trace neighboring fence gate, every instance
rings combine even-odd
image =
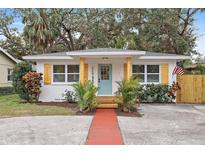
[[[177,76],[177,83],[178,81],[180,88],[181,86],[181,90],[177,91],[177,97],[176,99],[177,103],[205,103],[205,75],[183,75],[181,76]]]

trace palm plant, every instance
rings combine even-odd
[[[87,112],[85,111],[90,111],[96,107],[97,105],[96,98],[96,94],[98,90],[98,88],[94,86],[92,82],[91,81],[87,81],[83,84],[79,82],[73,85],[77,101],[79,105],[80,111],[83,112],[81,111]]]
[[[116,93],[118,99],[117,100],[120,106],[121,104],[123,111],[126,111],[131,112],[131,111],[137,103],[138,102],[137,95],[137,91],[139,84],[138,80],[136,79],[130,78],[132,79],[119,81],[117,83],[119,87],[118,86],[118,91]]]
[[[22,13],[24,14],[23,21],[24,25],[25,23],[24,31],[24,35],[25,37],[35,48],[43,50],[43,52],[46,52],[47,48],[51,46],[59,34],[59,31],[57,27],[56,26],[56,20],[54,15],[51,15],[51,13],[46,11],[46,9],[40,8],[33,11],[31,9],[27,9]]]

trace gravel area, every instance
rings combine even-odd
[[[205,144],[205,105],[182,105],[168,104],[164,105],[156,104],[142,104],[141,107],[142,111],[145,115],[142,117],[118,117],[118,121],[125,144],[149,144],[147,145],[169,144],[173,145],[178,144]]]
[[[20,117],[0,119],[0,144],[36,144],[40,145],[45,144],[76,144],[85,144],[89,129],[92,119],[93,116],[35,116],[31,117]]]

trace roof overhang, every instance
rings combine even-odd
[[[137,59],[149,59],[147,60],[151,59],[149,60],[154,59],[164,59],[169,60],[167,59],[174,60],[182,60],[191,59],[191,57],[190,56],[186,56],[180,55],[178,56],[141,56]]]
[[[117,51],[113,50],[107,51],[102,50],[102,51],[95,52],[91,51],[74,51],[66,52],[62,55],[38,55],[28,56],[24,56],[23,59],[32,61],[41,60],[71,60],[75,58],[85,57],[86,58],[102,58],[106,57],[110,58],[127,57],[136,57],[137,59],[146,60],[182,60],[191,59],[191,57],[190,56],[178,55],[173,55],[169,54],[165,55],[147,55],[146,51],[129,51],[131,50],[123,51]]]
[[[57,60],[55,59],[59,60],[68,59],[74,59],[72,57],[68,56],[23,56],[23,59],[28,60]]]
[[[137,51],[120,52],[115,51],[113,52],[105,52],[107,51],[103,52],[85,52],[81,51],[83,52],[67,52],[66,55],[71,56],[88,56],[90,57],[95,56],[93,57],[100,56],[98,57],[103,56],[138,56],[145,55],[146,52],[145,51],[141,51],[135,52]]]
[[[10,59],[16,63],[19,63],[20,61],[16,59],[11,55],[3,49],[0,47],[0,51]]]

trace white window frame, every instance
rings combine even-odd
[[[133,72],[132,70],[132,74],[144,74],[144,82],[140,82],[140,84],[149,84],[154,83],[152,84],[157,84],[161,83],[161,66],[162,65],[153,63],[147,64],[142,64],[138,63],[136,64],[132,64],[135,65],[144,65],[144,73],[133,73]],[[159,73],[147,73],[147,65],[158,65],[159,67]],[[159,82],[147,82],[147,76],[149,74],[151,74],[149,75],[154,74],[152,75],[157,74],[155,75],[159,74]]]
[[[80,65],[78,64],[67,64],[66,67],[66,82],[69,83],[77,83],[75,82],[68,82],[68,75],[79,75],[79,81],[80,79]],[[79,67],[79,73],[68,73],[67,70],[68,66],[72,66],[70,65],[78,65]]]
[[[132,76],[133,75],[139,74],[144,76],[144,82],[139,82],[141,83],[145,83],[146,79],[145,81],[146,76],[145,73],[146,75],[145,69],[146,71],[145,66],[146,68],[145,64],[132,64],[135,65],[144,65],[144,73],[133,73],[133,69],[132,72]],[[133,66],[131,67],[133,68]]]
[[[79,74],[79,81],[80,79],[80,65],[79,64],[52,64],[52,72],[51,70],[52,76],[52,84],[73,84],[77,82],[68,82],[68,74]],[[67,73],[67,66],[70,65],[79,65],[79,73]],[[64,74],[65,76],[65,82],[54,82],[54,74]],[[55,73],[53,72],[54,68],[55,65],[64,65],[65,69],[65,73]]]
[[[158,64],[146,64],[146,68],[145,66],[146,70],[145,68],[146,72],[146,83],[160,83],[160,65]],[[147,66],[150,65],[158,65],[159,67],[159,73],[148,73],[147,70]],[[147,79],[148,74],[149,75],[159,75],[159,82],[148,82]]]
[[[7,68],[7,82],[12,82],[11,76],[12,76],[13,69],[11,68]],[[8,74],[8,71],[11,70],[10,73],[12,74]],[[11,80],[8,80],[8,77],[9,75]]]
[[[67,82],[66,79],[66,65],[64,64],[53,64],[52,67],[52,83],[55,84],[65,84]],[[54,66],[57,65],[64,65],[65,69],[65,73],[58,73],[54,73]],[[63,75],[64,74],[65,78],[65,82],[54,82],[54,74],[61,75]]]

